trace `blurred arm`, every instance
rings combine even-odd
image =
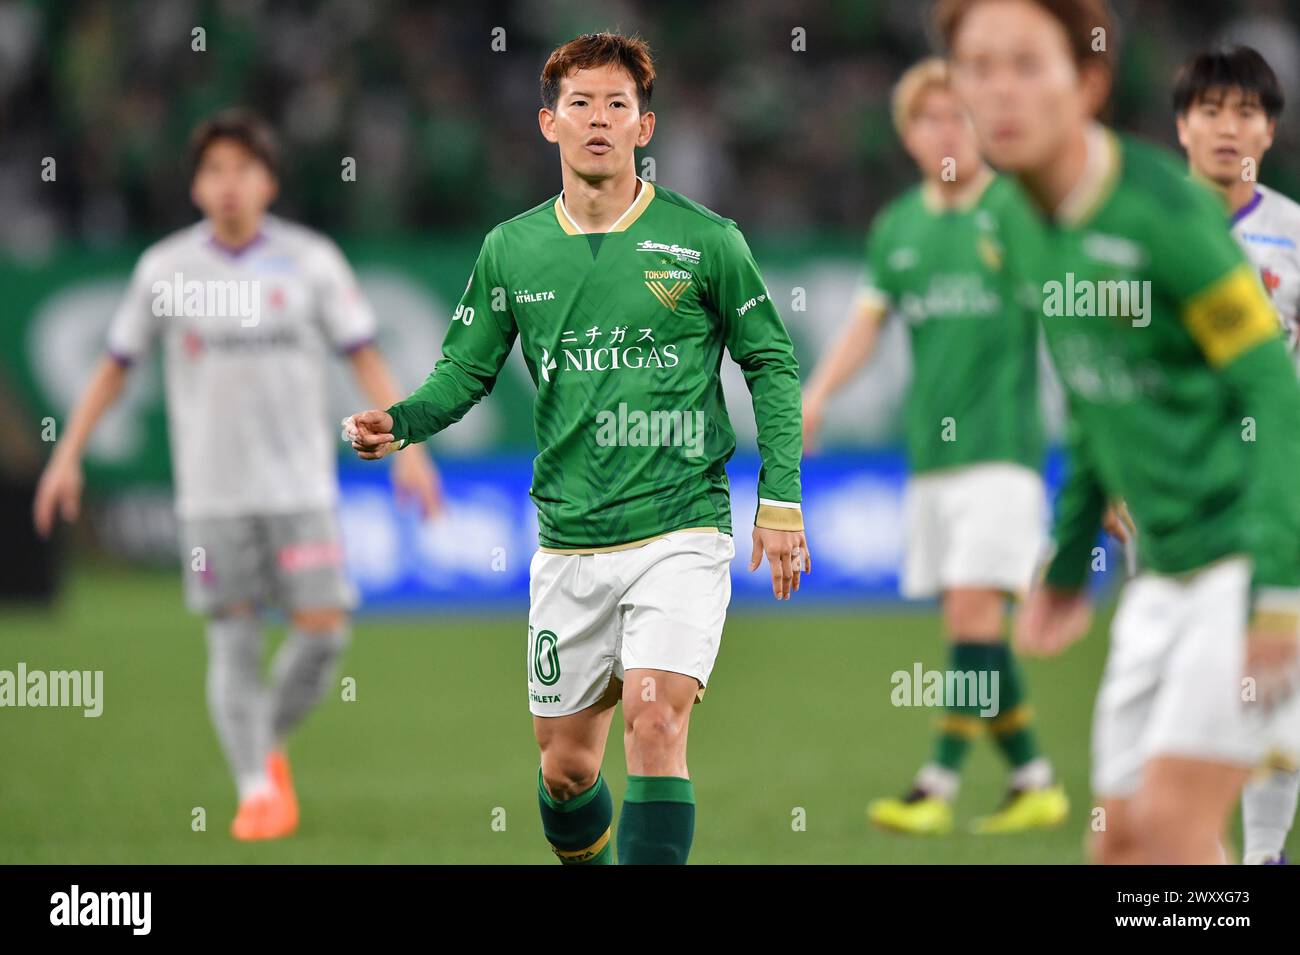
[[[821,405],[839,390],[873,354],[886,313],[876,302],[863,302],[856,308],[855,313],[818,363],[805,390],[805,401]]]
[[[56,441],[55,449],[39,481],[33,507],[33,519],[36,530],[41,537],[49,537],[57,512],[67,521],[74,521],[79,513],[82,484],[80,461],[83,451],[96,424],[104,412],[119,398],[126,379],[127,366],[112,356],[102,359],[85,390],[73,410],[62,437]]]
[[[85,447],[96,425],[105,411],[114,404],[122,392],[129,369],[125,364],[110,356],[105,356],[97,366],[89,382],[72,411],[61,438],[57,440],[52,460],[79,462]]]
[[[388,367],[375,345],[367,344],[356,349],[348,356],[355,379],[373,407],[385,408],[397,402],[402,396]]]

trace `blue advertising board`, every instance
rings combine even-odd
[[[532,459],[518,456],[439,459],[449,511],[439,520],[425,521],[394,497],[385,463],[348,462],[341,468],[341,518],[349,568],[361,591],[364,611],[524,608],[527,604],[529,563],[537,545],[536,511],[528,495]],[[804,514],[815,567],[798,594],[800,602],[896,601],[904,537],[902,500],[906,471],[902,453],[892,451],[833,454],[809,458],[803,464]],[[739,455],[727,466],[731,483],[736,555],[732,568],[734,604],[771,599],[768,569],[748,572],[759,460]],[[1060,455],[1050,456],[1047,469],[1048,492],[1054,496],[1060,480]]]

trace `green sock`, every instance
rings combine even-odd
[[[1032,709],[1026,701],[1026,693],[1021,672],[1009,646],[1005,643],[990,645],[989,668],[999,672],[999,713],[987,721],[987,726],[1001,752],[1013,769],[1023,766],[1040,755],[1032,727]]]
[[[984,728],[978,715],[981,708],[977,705],[946,705],[945,714],[940,723],[934,760],[939,765],[953,772],[958,772],[966,759],[972,743]],[[955,671],[977,671],[983,668],[985,663],[984,645],[966,642],[954,642],[949,647],[949,669]]]
[[[618,835],[618,864],[685,864],[691,847],[695,817],[695,800],[691,780],[679,777],[659,777],[630,775],[619,822]]]
[[[547,790],[539,767],[538,782],[538,795],[544,834],[561,863],[567,865],[585,864],[600,865],[612,864],[612,853],[610,839],[613,808],[611,796],[602,776],[598,776],[592,787],[572,799],[562,802],[556,801]]]

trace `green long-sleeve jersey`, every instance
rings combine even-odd
[[[908,327],[912,354],[912,378],[907,398],[905,435],[910,469],[919,473],[992,461],[1014,462],[1038,470],[1043,452],[1037,393],[1038,325],[1034,314],[1014,292],[1015,285],[1005,266],[993,211],[1008,203],[1028,203],[1014,181],[985,172],[975,190],[959,207],[943,207],[929,185],[914,187],[885,208],[874,222],[868,242],[864,303],[883,314],[897,314]]]
[[[642,182],[635,202],[608,233],[583,234],[570,218],[560,195],[498,226],[487,235],[433,371],[412,395],[390,408],[396,438],[418,442],[454,423],[490,391],[517,337],[537,392],[532,413],[538,450],[530,493],[538,509],[540,543],[550,549],[586,549],[616,546],[684,528],[711,526],[731,531],[729,486],[724,466],[737,446],[719,379],[724,348],[741,368],[753,399],[760,456],[758,526],[801,530],[800,501],[801,418],[798,373],[792,343],[736,223],[650,182]]]
[[[1066,588],[1080,587],[1088,572],[1103,510],[1109,499],[1124,498],[1133,516],[1143,565],[1158,573],[1184,573],[1237,553],[1253,558],[1255,589],[1291,589],[1300,585],[1300,497],[1293,486],[1300,475],[1300,390],[1263,288],[1224,225],[1221,202],[1187,177],[1171,155],[1096,127],[1089,133],[1089,171],[1093,181],[1048,223],[1035,216],[1007,231],[1041,310],[1044,333],[1067,394],[1070,417],[1067,477],[1058,502],[1055,556],[1047,570],[1047,582]]]

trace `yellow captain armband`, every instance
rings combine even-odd
[[[1183,313],[1184,323],[1212,366],[1223,366],[1262,341],[1280,335],[1280,327],[1275,313],[1257,276],[1248,264],[1243,263],[1185,302]]]
[[[800,504],[760,498],[755,523],[755,527],[785,531],[800,531],[804,530]]]

